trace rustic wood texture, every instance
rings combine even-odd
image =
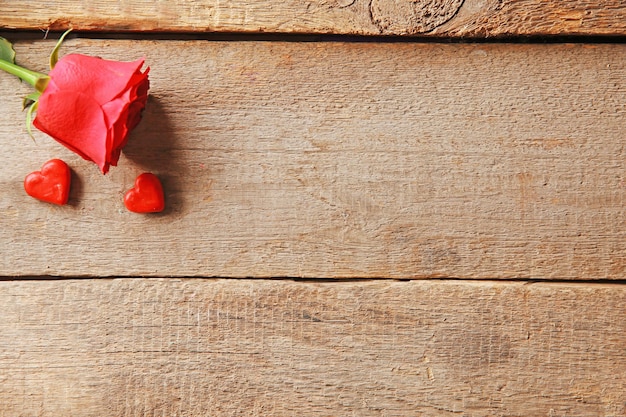
[[[115,279],[104,280],[0,282],[0,416],[208,416],[356,415],[361,416],[622,416],[626,415],[626,285],[537,284],[455,281],[301,283],[288,281],[236,280]]]
[[[626,45],[483,45],[238,42],[173,42],[72,40],[62,50],[128,60],[144,55],[151,66],[152,93],[143,122],[132,136],[118,167],[104,177],[95,167],[38,132],[34,142],[26,134],[21,104],[28,87],[5,73],[0,78],[0,141],[3,145],[3,161],[0,167],[0,271],[7,276],[79,276],[363,277],[624,278],[626,268],[625,157]],[[74,172],[69,206],[60,207],[38,202],[24,194],[23,177],[54,156],[67,160]],[[164,181],[167,209],[161,215],[136,215],[125,210],[121,197],[141,171],[152,171]],[[44,70],[53,41],[17,42],[18,60],[34,69]]]
[[[0,3],[0,29],[65,29],[71,26],[80,30],[115,31],[242,32],[302,33],[368,35],[410,35],[483,37],[533,35],[626,35],[626,4],[621,0],[441,0],[403,1],[377,0],[287,0],[224,1],[220,0],[155,2],[151,0],[124,0],[113,2],[105,0],[20,1],[6,0]]]

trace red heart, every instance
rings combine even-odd
[[[127,192],[124,197],[124,203],[128,210],[137,213],[144,213],[159,212],[164,209],[164,195],[161,183],[157,176],[151,173],[143,173],[136,178],[134,187]]]
[[[69,195],[71,177],[71,173],[67,164],[63,161],[59,159],[52,159],[44,164],[40,171],[33,172],[26,176],[24,183],[25,191],[31,196],[37,199],[54,204],[63,205],[67,203]]]

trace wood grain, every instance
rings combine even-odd
[[[124,0],[113,2],[106,0],[65,0],[49,2],[7,0],[0,3],[0,28],[9,29],[61,30],[71,26],[78,30],[112,31],[205,32],[241,32],[338,34],[361,35],[410,35],[475,37],[553,35],[626,35],[626,6],[622,0],[427,0],[418,1],[354,0],[271,0],[237,1],[214,0],[194,1],[179,0],[156,3],[150,0]]]
[[[41,133],[33,143],[26,134],[20,100],[29,90],[10,76],[0,73],[0,141],[3,145],[3,161],[0,167],[0,271],[7,276],[74,276],[371,277],[564,278],[571,279],[622,278],[626,275],[626,188],[625,161],[626,45],[401,44],[85,40],[75,38],[61,50],[128,60],[145,55],[151,68],[152,93],[143,121],[131,138],[118,167],[106,176]],[[54,156],[67,160],[74,172],[69,206],[57,207],[31,200],[22,189],[23,177]],[[135,215],[125,210],[121,197],[142,171],[154,172],[164,181],[167,209],[162,215]],[[53,40],[17,42],[18,61],[43,72]]]
[[[220,416],[354,415],[365,416],[417,415],[432,416],[626,416],[626,310],[626,285],[563,285],[449,281],[305,283],[284,281],[236,280],[115,279],[105,280],[0,282],[0,416],[151,416],[155,415]]]

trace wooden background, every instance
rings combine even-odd
[[[26,133],[21,103],[29,89],[8,74],[0,74],[0,142],[3,148],[0,181],[0,416],[351,416],[626,416],[626,174],[625,170],[626,94],[626,4],[621,1],[370,0],[264,1],[82,1],[24,2],[0,1],[0,34],[14,42],[19,64],[44,72],[59,30],[76,29],[61,50],[124,60],[145,57],[150,68],[151,94],[141,125],[134,131],[117,167],[104,177],[96,168],[37,131],[33,142]],[[53,206],[30,199],[22,189],[23,177],[56,156],[72,166],[72,189],[68,206]],[[161,215],[138,215],[126,212],[121,198],[139,172],[155,172],[164,182],[167,208]]]

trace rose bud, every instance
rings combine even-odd
[[[34,126],[84,158],[97,164],[103,173],[107,173],[111,165],[116,166],[122,149],[126,143],[130,132],[139,122],[148,97],[149,82],[148,77],[149,67],[142,73],[143,59],[132,62],[119,62],[77,54],[70,54],[61,58],[50,72],[48,84],[39,98]]]

